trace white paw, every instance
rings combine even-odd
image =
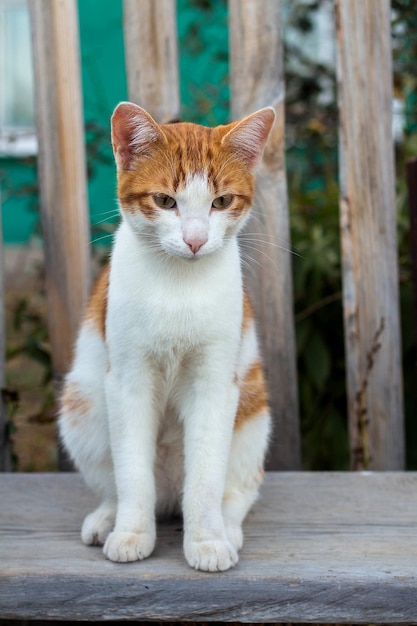
[[[144,533],[122,532],[112,531],[109,535],[105,543],[103,550],[107,558],[115,562],[129,562],[146,559],[152,552],[155,545],[155,535],[150,533]]]
[[[104,515],[98,509],[85,517],[82,527],[81,534],[82,541],[85,545],[102,546],[113,527],[114,523],[114,516]]]
[[[237,552],[242,548],[243,544],[243,532],[241,526],[234,524],[227,525],[227,522],[225,528],[227,536],[230,542]]]
[[[198,570],[215,572],[228,570],[238,562],[238,555],[236,551],[229,541],[217,540],[210,540],[206,541],[184,541],[184,551],[187,562],[193,568]]]

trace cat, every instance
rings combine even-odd
[[[243,543],[242,522],[258,495],[270,430],[270,414],[250,301],[242,286],[241,263],[237,235],[248,219],[254,192],[254,169],[261,156],[275,117],[273,108],[264,108],[238,122],[210,128],[190,123],[157,124],[145,110],[132,103],[119,103],[112,116],[112,142],[116,163],[121,223],[116,234],[110,262],[95,285],[75,347],[74,362],[64,382],[59,419],[60,438],[86,482],[103,499],[99,507],[85,518],[80,536],[86,545],[104,545],[104,555],[114,562],[142,560],[152,554],[156,539],[155,515],[182,513],[184,526],[183,549],[189,566],[203,571],[224,571],[235,565]]]

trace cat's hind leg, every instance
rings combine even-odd
[[[106,538],[113,528],[116,514],[116,497],[112,465],[109,445],[105,422],[100,420],[100,415],[105,409],[101,401],[91,392],[91,388],[85,380],[76,382],[72,375],[65,386],[59,423],[61,437],[75,464],[80,471],[87,485],[102,498],[102,502],[93,512],[86,516],[82,526],[81,539],[85,545],[104,545]]]
[[[242,523],[249,510],[257,498],[260,485],[262,481],[264,460],[269,438],[271,420],[267,400],[267,396],[254,324],[251,317],[250,303],[246,298],[244,312],[243,334],[236,374],[239,388],[239,401],[234,426],[226,482],[223,499],[222,510],[226,531],[229,540],[236,550],[241,549],[243,542]]]
[[[103,546],[114,525],[116,513],[116,501],[112,499],[104,500],[98,507],[98,508],[85,517],[82,527],[81,534],[82,541],[86,545]]]
[[[267,409],[234,428],[226,485],[223,500],[222,509],[226,532],[229,540],[236,550],[240,550],[243,544],[243,537],[242,524],[248,512],[258,497],[259,488],[264,476],[263,466],[265,453],[267,447],[270,428],[270,418],[269,413]]]
[[[61,398],[60,413],[58,423],[61,440],[75,465],[80,471],[87,485],[102,498],[102,504],[94,511],[86,517],[82,527],[81,538],[86,545],[102,545],[113,527],[116,509],[116,496],[113,465],[111,455],[104,390],[104,380],[107,358],[106,351],[102,337],[93,325],[88,323],[83,326],[77,343],[74,364],[65,381]]]

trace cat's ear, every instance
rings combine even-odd
[[[261,156],[270,132],[275,120],[275,110],[271,107],[266,107],[246,117],[240,121],[233,124],[232,129],[222,138],[222,145],[231,149],[238,154],[248,167],[252,169],[257,163]]]
[[[135,157],[145,154],[151,145],[158,141],[165,141],[165,135],[159,126],[145,110],[135,104],[127,102],[122,102],[115,109],[111,119],[111,133],[113,149],[116,162],[118,169],[125,170],[133,169]]]

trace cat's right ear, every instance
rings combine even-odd
[[[237,122],[233,123],[226,128],[231,128],[223,138],[221,142],[224,146],[231,148],[242,160],[250,169],[253,169],[261,157],[270,132],[275,120],[275,110],[271,107],[265,107]]]
[[[145,155],[151,145],[158,141],[165,141],[165,136],[162,130],[149,114],[143,109],[135,104],[127,102],[122,102],[115,109],[111,119],[111,132],[112,144],[115,158],[118,169],[123,170],[130,170],[134,168],[134,163],[137,156]]]

